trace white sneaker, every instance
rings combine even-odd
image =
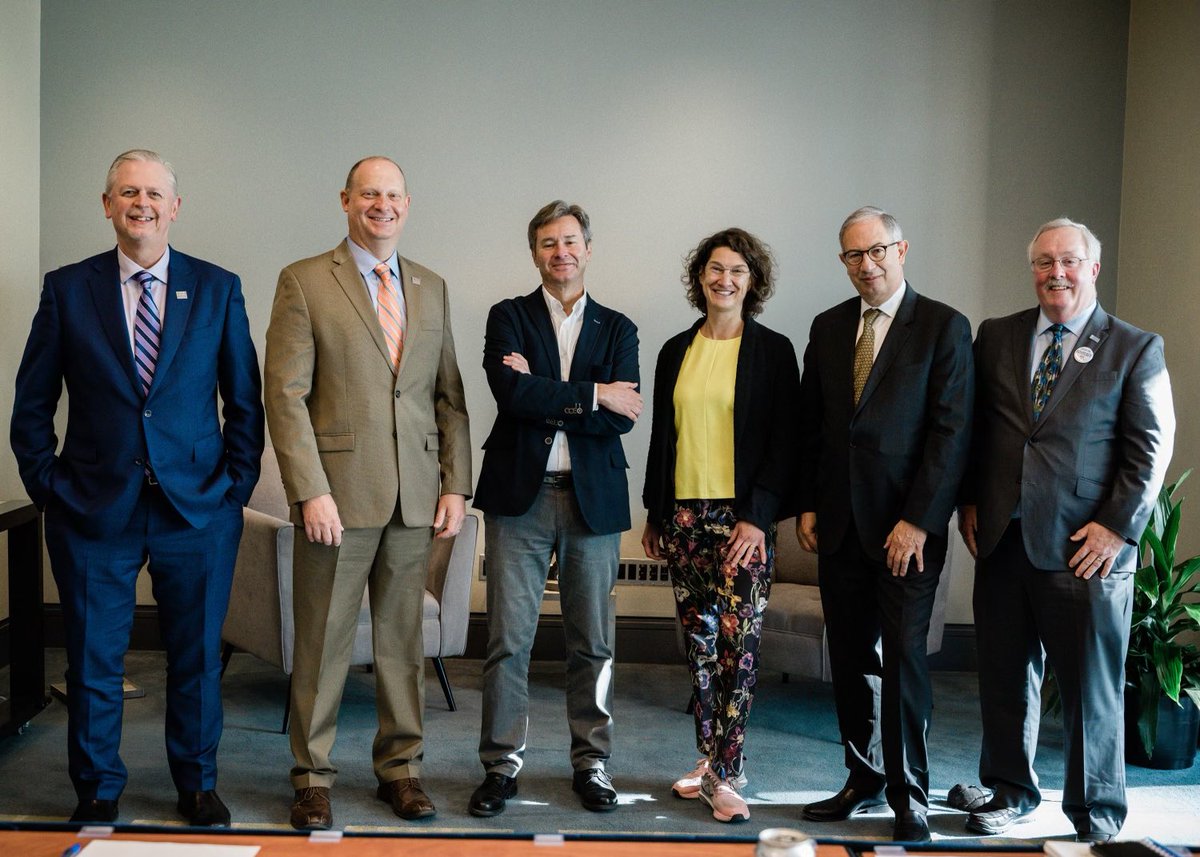
[[[688,799],[698,799],[701,789],[701,782],[705,773],[709,771],[709,762],[707,758],[701,758],[696,763],[696,768],[674,782],[672,786],[672,792],[677,798]]]
[[[713,816],[716,820],[727,823],[748,821],[749,817],[748,807],[734,783],[727,780],[718,779],[709,769],[702,777],[699,798],[712,809]]]

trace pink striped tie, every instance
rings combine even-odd
[[[134,328],[134,353],[135,365],[144,396],[147,395],[152,382],[158,357],[161,331],[161,325],[151,291],[151,285],[155,279],[154,275],[144,270],[134,275],[142,290],[137,307]]]
[[[381,282],[377,298],[379,322],[387,342],[393,374],[397,374],[403,349],[404,333],[404,322],[397,289],[387,263],[380,263],[374,269]]]

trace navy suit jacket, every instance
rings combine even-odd
[[[745,520],[766,531],[773,522],[792,513],[783,504],[794,482],[795,434],[797,424],[799,373],[794,349],[789,339],[751,319],[746,319],[739,347],[734,399],[734,513],[738,520]],[[701,318],[688,330],[669,339],[661,349],[655,371],[651,438],[643,497],[649,520],[662,526],[674,513],[676,446],[674,392],[686,352],[706,319]]]
[[[572,359],[570,377],[562,379],[557,340],[541,287],[530,294],[502,301],[491,308],[487,322],[483,365],[499,412],[484,446],[485,453],[473,506],[488,513],[517,517],[530,509],[541,487],[555,433],[566,432],[576,496],[584,522],[597,534],[617,533],[630,528],[627,464],[620,437],[634,426],[632,420],[601,407],[592,410],[594,384],[621,381],[640,382],[636,326],[624,315],[600,305],[588,294],[581,331]],[[515,351],[527,359],[531,373],[520,373],[503,365],[502,358]]]
[[[865,555],[881,562],[885,560],[884,541],[897,522],[902,519],[944,539],[965,465],[970,438],[974,385],[971,332],[968,320],[953,308],[917,294],[909,284],[856,406],[853,400],[853,361],[861,301],[857,296],[817,316],[812,323],[801,383],[801,460],[796,511],[817,513],[819,552],[828,554],[837,550],[853,520]]]
[[[193,527],[202,528],[227,499],[244,506],[258,479],[264,435],[260,374],[237,275],[172,249],[169,258],[167,295],[159,357],[149,395],[143,397],[133,360],[115,249],[47,274],[17,378],[10,440],[27,493],[40,509],[50,505],[80,531],[95,535],[118,532],[127,524],[143,486],[147,460],[169,501]],[[62,448],[59,452],[54,418],[64,382],[68,393],[68,414]],[[218,419],[218,392],[224,406]]]

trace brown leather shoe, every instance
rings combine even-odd
[[[404,820],[417,820],[431,818],[437,813],[432,801],[424,792],[418,779],[414,778],[403,778],[386,783],[380,784],[377,790],[377,798],[391,805],[395,814]]]
[[[307,787],[296,791],[290,815],[291,826],[298,830],[329,830],[332,826],[332,813],[328,787]]]

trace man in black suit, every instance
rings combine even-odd
[[[620,440],[641,414],[637,329],[627,317],[600,305],[585,292],[584,273],[591,254],[590,219],[580,207],[557,200],[540,209],[528,226],[528,241],[543,284],[530,294],[493,305],[487,323],[483,365],[499,412],[488,438],[474,505],[484,511],[489,641],[485,666],[480,754],[487,776],[468,802],[470,814],[487,817],[503,812],[506,800],[516,794],[526,744],[530,653],[552,557],[556,556],[567,654],[567,704],[572,743],[573,786],[585,808],[594,811],[614,810],[618,800],[605,767],[611,753],[613,641],[609,638],[610,592],[616,580],[621,532],[630,527],[626,460]]]
[[[964,488],[959,527],[969,551],[977,558],[974,597],[983,733],[980,773],[993,798],[972,810],[966,829],[986,836],[1002,832],[1036,808],[1041,799],[1033,766],[1040,715],[1040,685],[1046,660],[1053,666],[1062,699],[1066,764],[1062,806],[1082,841],[1106,841],[1120,830],[1126,815],[1122,707],[1125,656],[1129,638],[1138,542],[1153,509],[1171,456],[1175,421],[1162,339],[1107,314],[1098,302],[1095,283],[1100,267],[1101,244],[1085,225],[1059,218],[1040,227],[1028,249],[1038,306],[981,324],[976,342],[978,396],[971,462]]]
[[[908,247],[894,218],[876,207],[864,207],[851,214],[840,228],[841,259],[859,296],[818,315],[812,324],[801,384],[801,465],[799,474],[797,535],[804,549],[819,553],[819,582],[827,628],[836,705],[849,776],[843,789],[832,797],[806,806],[803,815],[809,821],[841,820],[886,800],[895,813],[894,840],[927,840],[928,774],[926,732],[932,703],[925,642],[946,550],[948,523],[965,463],[972,414],[973,376],[970,325],[961,312],[917,294],[904,280],[903,265]]]

